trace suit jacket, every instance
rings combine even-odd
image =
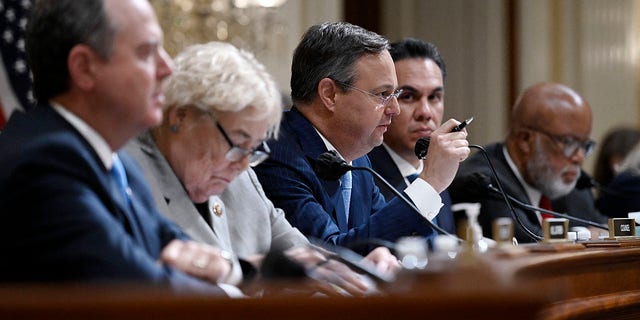
[[[65,119],[49,106],[41,106],[28,113],[17,112],[13,114],[0,137],[0,205],[4,230],[0,234],[0,250],[4,253],[0,265],[0,281],[43,281],[48,282],[71,281],[94,281],[105,282],[132,281],[152,283],[170,283],[177,289],[192,288],[221,293],[219,288],[200,281],[172,268],[156,263],[165,244],[176,238],[187,238],[176,225],[161,216],[154,207],[148,187],[135,162],[124,152],[119,152],[132,191],[130,208],[93,148]]]
[[[499,217],[511,217],[511,214],[501,195],[488,189],[484,183],[472,177],[476,172],[490,177],[492,185],[496,186],[496,182],[483,155],[477,152],[462,163],[453,182],[448,189],[451,195],[453,203],[468,202],[476,202],[481,204],[481,212],[478,218],[483,230],[484,236],[492,237],[492,222]],[[579,190],[575,189],[567,195],[551,202],[554,211],[566,213],[576,217],[599,223],[604,223],[606,218],[601,215],[595,207],[593,197],[590,190]],[[493,165],[499,177],[505,192],[524,203],[531,204],[524,188],[510,167],[503,153],[503,143],[497,143],[485,147]],[[525,226],[530,230],[538,235],[542,236],[541,226],[535,212],[518,208],[514,202],[513,207]],[[519,242],[530,242],[534,241],[521,226],[514,221],[515,235]],[[569,221],[571,226],[583,226],[585,225]]]
[[[275,208],[265,195],[253,171],[249,169],[242,173],[229,184],[222,195],[210,197],[209,204],[212,226],[208,225],[198,211],[165,158],[157,147],[150,134],[146,132],[128,144],[126,148],[142,167],[146,177],[150,182],[156,204],[162,214],[178,224],[193,239],[213,245],[234,253],[240,257],[245,258],[258,254],[265,254],[272,249],[283,250],[295,246],[307,244],[307,239],[287,222],[282,211]],[[221,215],[212,214],[211,208],[216,205],[220,206]],[[236,260],[234,272],[240,272],[240,266]]]
[[[404,190],[407,186],[405,179],[398,168],[385,147],[381,145],[374,148],[368,155],[373,169],[398,190]],[[451,208],[451,199],[449,193],[445,189],[440,195],[443,205],[434,222],[437,220],[437,225],[449,233],[456,234],[454,217]],[[386,185],[378,180],[374,180],[381,192],[388,201],[396,196],[392,191],[388,189]]]
[[[370,173],[362,171],[352,171],[352,193],[347,232],[341,232],[337,224],[334,200],[339,189],[339,182],[320,179],[313,170],[311,162],[327,150],[322,139],[312,125],[294,106],[291,111],[285,112],[281,125],[280,137],[275,141],[270,142],[271,157],[254,169],[268,197],[279,207],[283,209],[289,222],[307,236],[342,246],[375,238],[394,241],[403,236],[418,235],[429,236],[435,233],[426,223],[425,218],[413,211],[399,199],[394,199],[387,203],[375,184]],[[353,161],[354,166],[370,166],[370,160],[364,156]],[[361,252],[367,251],[361,247]]]
[[[627,218],[629,212],[635,212],[640,211],[640,176],[633,174],[630,172],[622,172],[613,178],[608,186],[606,192],[603,191],[598,199],[597,204],[598,209],[604,214],[612,218]]]

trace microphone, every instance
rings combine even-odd
[[[512,217],[525,232],[535,241],[542,240],[543,238],[527,228],[516,213],[507,196],[504,192],[499,179],[495,170],[484,148],[478,145],[469,145],[470,148],[475,148],[480,150],[487,162],[492,173],[496,180],[499,189],[503,196],[503,198],[509,209]],[[414,153],[419,159],[424,160],[427,154],[430,142],[429,138],[419,138],[416,142],[414,149]],[[484,176],[488,179],[486,175]]]
[[[495,169],[488,155],[486,150],[481,146],[477,145],[469,145],[470,148],[474,148],[480,150],[486,161],[492,174],[496,181],[497,189],[498,193],[502,195],[502,197],[506,204],[512,217],[521,228],[526,232],[529,237],[535,241],[543,240],[543,237],[535,233],[528,228],[524,223],[516,212],[511,203],[507,194],[504,189]],[[481,179],[484,181],[488,180],[489,184],[491,184],[491,180],[486,175],[482,174],[483,178]],[[481,175],[478,173],[474,173],[471,177]]]
[[[409,200],[405,197],[378,173],[371,168],[367,167],[351,166],[346,163],[337,153],[334,149],[323,153],[315,160],[311,159],[313,169],[320,178],[327,180],[337,180],[345,173],[350,170],[362,170],[367,171],[380,181],[409,207],[422,216],[422,214],[418,208]],[[460,241],[460,239],[450,234],[429,220],[425,218],[426,223],[440,234],[447,235],[455,238]]]
[[[427,152],[429,145],[430,141],[428,137],[422,137],[417,140],[414,148],[414,152],[418,159],[422,160],[426,159]],[[458,132],[462,130],[471,123],[475,119],[472,117],[465,120],[453,128],[450,132]]]
[[[576,183],[576,184],[575,188],[580,190],[594,187],[598,189],[600,189],[602,186],[585,172],[584,170],[580,170],[580,175]]]
[[[598,228],[608,230],[608,226],[606,225],[583,219],[566,214],[558,212],[537,207],[523,202],[510,195],[506,194],[507,197],[517,205],[525,210],[536,211],[547,213],[557,217],[565,218],[572,221],[578,222],[592,226]],[[470,179],[476,184],[497,193],[501,193],[498,189],[493,186],[489,177],[482,173],[476,172],[470,176]]]
[[[616,191],[612,189],[602,185],[590,176],[583,170],[581,170],[580,175],[576,183],[575,189],[580,189],[595,188],[598,190],[613,197],[626,199],[638,196],[633,194],[621,192]]]
[[[429,138],[426,138],[422,137],[417,140],[414,148],[414,152],[418,159],[422,160],[426,159],[426,157],[428,149],[430,142]]]
[[[313,169],[319,177],[325,180],[337,180],[348,171],[352,168],[339,156],[335,150],[331,150],[323,153],[319,155],[317,159],[311,161]]]

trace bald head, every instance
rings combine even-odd
[[[580,174],[580,168],[588,151],[592,146],[589,137],[591,132],[592,114],[590,106],[580,95],[570,88],[564,85],[555,83],[540,83],[527,88],[517,100],[511,115],[511,130],[506,142],[508,152],[526,182],[534,187],[550,198],[554,199],[567,194],[573,189]]]
[[[556,83],[539,83],[526,89],[518,99],[511,113],[511,121],[512,129],[531,128],[559,132],[554,129],[560,130],[571,122],[575,124],[578,135],[585,136],[589,136],[591,129],[592,115],[590,106],[579,94],[572,89],[564,85]],[[576,132],[565,132],[568,134],[576,134]]]

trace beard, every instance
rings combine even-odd
[[[539,190],[550,199],[553,200],[559,198],[568,194],[575,188],[580,172],[579,167],[574,165],[568,165],[556,171],[549,165],[550,161],[548,152],[546,152],[538,139],[536,140],[536,149],[540,152],[535,152],[533,156],[527,164],[526,167],[528,175],[531,177],[533,186]],[[577,171],[579,174],[573,181],[567,183],[562,179],[562,175],[568,171]]]

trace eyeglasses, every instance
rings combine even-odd
[[[225,131],[220,124],[216,120],[216,125],[219,130],[231,148],[226,152],[225,157],[228,161],[235,162],[240,161],[249,155],[249,166],[254,167],[258,165],[268,158],[270,154],[270,150],[267,144],[263,141],[260,146],[252,150],[241,147],[233,143]]]
[[[578,149],[582,149],[585,157],[589,156],[593,152],[595,148],[596,142],[589,139],[585,140],[581,140],[571,136],[560,136],[551,134],[542,130],[537,129],[533,128],[529,128],[530,130],[538,132],[543,134],[553,140],[556,144],[562,151],[565,157],[569,158],[576,153]]]
[[[337,83],[347,88],[355,90],[373,97],[377,98],[381,103],[376,106],[376,110],[377,110],[386,106],[390,102],[392,98],[398,98],[402,93],[404,89],[397,89],[389,94],[384,94],[384,92],[377,94],[372,93],[354,86],[350,85],[338,80],[332,79]]]

